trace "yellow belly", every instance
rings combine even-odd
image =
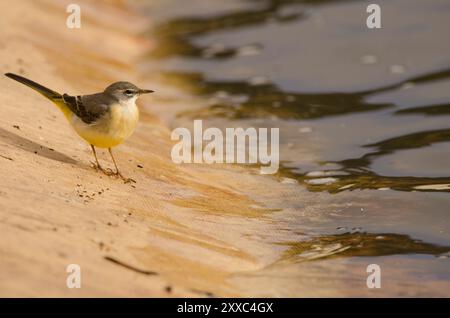
[[[71,123],[77,133],[90,144],[102,148],[112,148],[124,142],[134,131],[139,118],[139,113],[135,104],[128,106],[116,105],[112,106],[110,114],[106,115],[95,123],[91,124],[87,124],[75,115],[72,116]]]

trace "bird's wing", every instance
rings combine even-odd
[[[88,124],[92,124],[107,113],[109,109],[108,105],[112,104],[111,103],[110,98],[102,94],[98,94],[79,96],[71,96],[65,93],[62,97],[64,102],[74,114],[78,116],[82,121]]]

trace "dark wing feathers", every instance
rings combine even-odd
[[[92,124],[108,112],[108,106],[111,102],[106,96],[106,98],[101,94],[97,94],[81,96],[71,96],[65,93],[62,97],[64,102],[74,114],[75,114],[84,122],[88,124]]]

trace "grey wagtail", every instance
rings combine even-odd
[[[134,131],[138,121],[139,116],[139,112],[135,102],[140,95],[154,92],[150,90],[141,89],[134,85],[128,82],[117,82],[110,85],[101,93],[87,95],[71,96],[67,94],[62,95],[31,80],[12,73],[6,73],[5,75],[35,90],[54,103],[63,113],[71,125],[80,136],[90,144],[96,163],[96,168],[108,175],[116,175],[122,178],[126,182],[135,181],[124,177],[120,172],[112,153],[111,148],[120,144],[126,140]],[[117,172],[104,170],[100,165],[97,158],[95,147],[103,148],[107,147]]]

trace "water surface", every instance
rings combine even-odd
[[[190,126],[194,119],[203,119],[207,125],[218,127],[280,127],[282,168],[275,178],[286,188],[265,203],[276,211],[273,217],[283,235],[275,231],[259,239],[282,249],[275,260],[258,273],[237,276],[234,281],[242,290],[259,295],[341,295],[391,295],[400,296],[449,295],[450,279],[449,253],[450,247],[450,43],[447,39],[450,28],[450,2],[443,0],[401,0],[379,1],[382,9],[382,30],[369,30],[365,25],[367,1],[236,0],[224,1],[191,0],[187,6],[175,0],[154,2],[143,6],[152,24],[150,35],[157,40],[144,65],[150,80],[163,83],[166,88],[159,98],[162,106],[154,109],[173,127]],[[388,278],[380,294],[370,294],[365,284],[365,265],[378,263]],[[256,281],[265,287],[265,292],[250,292],[247,285]]]

